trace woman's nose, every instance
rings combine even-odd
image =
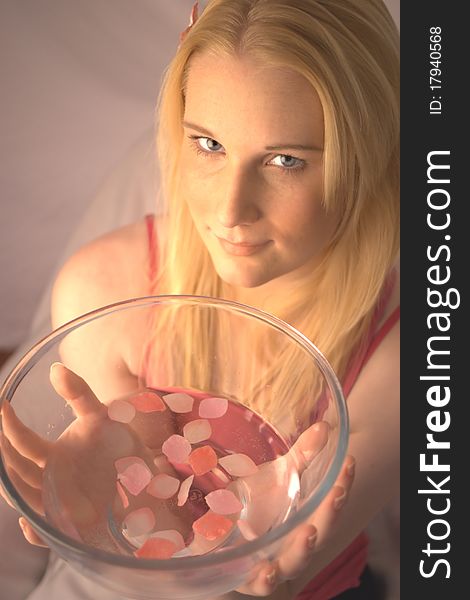
[[[236,226],[251,224],[259,219],[261,212],[259,207],[258,196],[260,192],[256,184],[255,177],[246,170],[241,169],[231,170],[227,175],[226,181],[222,185],[219,191],[220,195],[217,207],[217,217],[220,224],[226,228],[232,228]]]

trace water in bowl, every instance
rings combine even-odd
[[[96,512],[91,522],[78,521],[66,508],[58,481],[58,461],[51,460],[45,468],[43,496],[46,516],[51,523],[67,534],[93,547],[121,554],[133,555],[142,558],[166,558],[203,554],[222,550],[255,538],[283,522],[295,507],[299,496],[299,477],[295,462],[289,452],[289,444],[276,429],[247,407],[233,400],[193,391],[147,389],[109,404],[106,426],[92,436],[95,452],[88,455],[87,461],[80,463],[80,487]],[[139,436],[145,451],[122,452],[126,429]],[[99,447],[113,448],[114,455],[101,465]],[[101,485],[104,491],[99,497],[93,494]],[[100,435],[104,440],[100,447]]]

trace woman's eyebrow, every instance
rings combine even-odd
[[[317,146],[300,144],[282,143],[284,144],[278,144],[266,146],[265,149],[269,151],[291,150],[312,151],[322,152],[323,148]],[[199,125],[197,125],[187,121],[182,122],[183,127],[192,129],[201,133],[213,139],[217,139],[212,132]]]
[[[298,144],[278,144],[280,145],[266,146],[266,150],[274,151],[287,150],[292,150],[313,151],[322,152],[323,148],[317,146]]]
[[[183,127],[192,129],[198,131],[203,134],[206,135],[212,139],[216,139],[214,135],[210,131],[206,129],[201,126],[191,123],[187,121],[183,121],[182,123]]]

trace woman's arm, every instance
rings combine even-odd
[[[147,254],[145,224],[141,221],[135,224],[118,229],[86,245],[70,258],[61,270],[53,288],[51,309],[52,323],[54,328],[88,312],[109,304],[148,294],[146,276]],[[132,311],[127,311],[125,317],[99,319],[69,334],[61,344],[60,352],[62,361],[85,380],[102,402],[106,402],[136,389],[136,376],[129,371],[126,358],[129,354],[129,346],[132,342],[135,347],[139,347],[138,341],[127,336],[124,330],[124,321]],[[130,331],[139,331],[138,323],[133,323]]]

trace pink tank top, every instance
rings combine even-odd
[[[328,566],[315,576],[297,596],[295,600],[329,600],[349,589],[360,585],[360,577],[367,563],[368,537],[363,531]],[[392,272],[385,285],[379,302],[374,313],[369,333],[362,347],[351,362],[343,381],[344,396],[348,396],[362,369],[380,343],[400,318],[400,307],[397,307],[377,331],[375,331],[392,292],[396,277],[396,273]],[[154,215],[145,216],[147,228],[149,249],[148,274],[150,283],[154,281],[157,273],[158,261],[158,242],[154,222]],[[322,413],[322,407],[318,408]]]

